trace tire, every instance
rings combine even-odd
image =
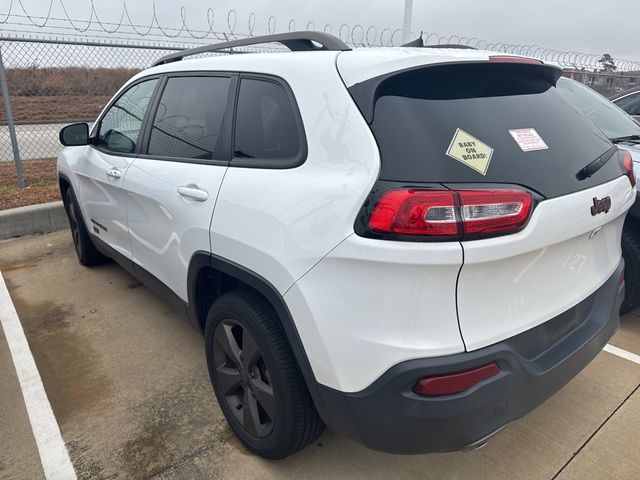
[[[64,204],[70,227],[75,250],[80,263],[85,266],[91,266],[103,263],[107,259],[95,247],[92,241],[84,223],[81,212],[72,189],[68,187],[65,193]]]
[[[625,224],[622,235],[622,252],[625,263],[625,299],[621,306],[620,313],[625,314],[630,312],[640,305],[640,229],[635,222],[628,220]]]
[[[233,291],[222,296],[214,302],[208,314],[205,332],[205,341],[208,370],[218,402],[231,428],[248,449],[260,456],[269,459],[281,459],[291,455],[309,445],[322,433],[324,426],[316,410],[294,356],[272,309],[259,295],[246,291]]]

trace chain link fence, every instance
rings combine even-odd
[[[176,49],[128,45],[116,46],[46,42],[10,41],[3,40],[0,45],[12,107],[13,120],[20,156],[23,161],[56,158],[61,148],[57,137],[61,127],[69,123],[94,120],[102,108],[122,84],[137,72],[147,67],[160,57]],[[9,124],[3,98],[0,110],[0,162],[15,160],[10,137]]]
[[[58,132],[63,125],[75,122],[93,122],[101,109],[124,82],[137,72],[149,66],[160,57],[178,49],[190,47],[195,43],[183,44],[176,39],[174,44],[163,42],[146,43],[127,41],[127,43],[109,43],[68,40],[14,39],[0,37],[0,51],[5,67],[6,81],[13,111],[12,119],[7,119],[3,96],[0,100],[0,164],[17,160],[16,146],[19,151],[19,157],[24,161],[55,158],[61,149],[58,139]],[[606,73],[594,73],[583,68],[567,68],[564,74],[590,86],[607,96],[640,84],[640,72]],[[362,47],[362,38],[367,38],[367,29],[359,36],[351,32],[349,44]],[[528,52],[514,51],[511,45],[492,44],[490,49],[522,54]],[[446,40],[452,43],[471,44],[473,39],[458,38]],[[443,43],[442,38],[435,42],[431,36],[422,35],[428,43]],[[11,142],[11,127],[15,128],[17,146]],[[272,48],[251,48],[250,51],[264,51]],[[478,43],[477,48],[490,48]]]

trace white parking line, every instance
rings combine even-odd
[[[610,344],[606,344],[603,350],[610,353],[638,364],[640,364],[640,355],[638,355],[617,347]]]
[[[0,320],[14,364],[39,454],[46,480],[73,480],[77,478],[67,450],[37,369],[21,324],[0,271]]]

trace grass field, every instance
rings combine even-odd
[[[119,88],[138,71],[133,69],[115,68],[98,68],[94,69],[77,67],[57,68],[42,68],[33,67],[8,69],[7,74],[15,123],[44,123],[48,122],[63,123],[75,121],[93,121],[102,108]],[[6,124],[4,107],[0,98],[0,125]]]
[[[0,162],[0,210],[61,200],[58,188],[55,159],[45,159],[43,160],[34,160],[23,162],[23,168],[25,176],[26,188],[22,189],[18,188],[15,164],[11,162]]]
[[[12,109],[15,123],[67,123],[75,121],[93,121],[111,97],[107,96],[82,96],[63,95],[59,96],[12,96]],[[0,118],[1,123],[5,118]]]

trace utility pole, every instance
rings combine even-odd
[[[402,44],[406,43],[410,41],[412,18],[413,0],[405,0],[404,19],[403,25]]]

